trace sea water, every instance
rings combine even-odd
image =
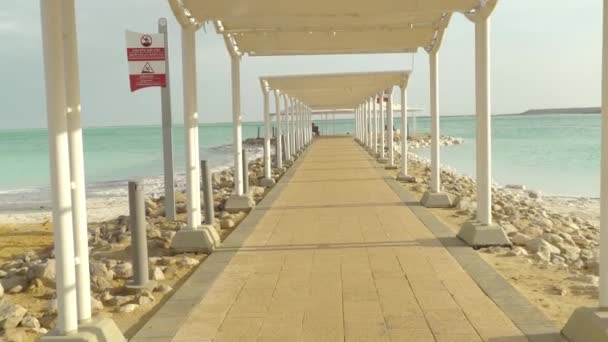
[[[590,114],[559,115],[492,116],[492,155],[494,180],[500,184],[514,183],[555,195],[595,197],[599,196],[599,170],[600,116]],[[160,127],[107,127],[85,128],[83,132],[86,179],[88,197],[126,196],[126,180],[134,178],[144,178],[149,193],[162,194],[162,134]],[[45,129],[0,130],[0,210],[15,210],[48,205],[49,164],[47,135]],[[475,116],[446,117],[441,117],[441,134],[465,138],[465,144],[441,148],[441,162],[471,176],[475,176]],[[232,166],[232,125],[228,124],[203,124],[199,126],[200,155],[202,159],[207,159],[214,170]],[[183,186],[184,154],[184,126],[175,126],[173,130],[174,162],[178,186]],[[353,120],[324,121],[316,119],[315,123],[320,126],[321,135],[353,133]],[[243,139],[263,134],[262,123],[243,123]],[[429,132],[429,117],[419,117],[416,121],[416,132]],[[251,158],[262,156],[260,147],[247,147]],[[424,157],[429,157],[429,149],[423,149],[416,152]],[[396,119],[395,128],[400,127],[400,119]],[[410,130],[414,124],[410,115]]]

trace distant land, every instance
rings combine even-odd
[[[531,109],[522,113],[518,114],[513,115],[530,115],[553,114],[596,114],[601,113],[601,107],[580,107],[578,108],[561,108],[539,109]]]

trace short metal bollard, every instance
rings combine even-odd
[[[213,225],[215,220],[214,213],[214,204],[212,183],[211,178],[211,174],[209,170],[208,164],[206,160],[201,160],[201,171],[203,191],[204,209],[205,216],[204,219],[204,223],[208,225]]]
[[[143,185],[140,181],[129,181],[128,185],[129,197],[129,208],[130,226],[132,239],[133,267],[133,281],[126,287],[133,288],[142,288],[149,285],[148,254],[146,224]]]
[[[248,162],[247,153],[245,149],[242,150],[242,154],[243,182],[243,191],[246,195],[247,194],[249,190],[249,179]]]

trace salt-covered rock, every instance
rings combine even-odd
[[[0,299],[0,327],[4,330],[15,328],[21,321],[27,312],[25,308],[19,305],[11,303],[5,298]]]
[[[191,267],[195,266],[199,264],[199,261],[196,259],[185,256],[183,256],[178,260],[176,264],[180,267]]]
[[[507,253],[505,254],[508,256],[528,256],[528,252],[522,247],[514,247]]]
[[[236,225],[234,221],[231,219],[227,218],[221,220],[220,225],[222,229],[228,229],[232,228]]]
[[[534,253],[538,252],[541,248],[546,248],[549,253],[552,254],[561,254],[560,249],[546,241],[541,238],[536,238],[531,240],[526,244],[526,248],[530,251]]]
[[[90,264],[90,272],[91,276],[96,277],[101,277],[106,279],[111,280],[114,278],[115,273],[107,268],[107,267],[104,263],[97,261],[92,261]]]
[[[528,236],[522,233],[515,233],[517,234],[513,235],[510,239],[513,244],[522,246],[526,246],[532,239]]]
[[[91,308],[93,312],[94,313],[98,313],[102,311],[103,311],[104,307],[103,302],[94,298],[91,298]]]
[[[57,299],[52,299],[47,303],[45,311],[47,315],[53,315],[57,313],[58,307]]]
[[[118,296],[120,295],[113,297],[112,299],[108,301],[108,304],[112,306],[122,306],[135,300],[135,296],[131,295],[123,296]]]
[[[4,278],[7,274],[7,272],[3,270],[0,270],[0,278]]]
[[[39,320],[35,317],[31,315],[27,315],[25,316],[24,316],[20,323],[21,326],[27,328],[33,329],[37,329],[41,327]]]
[[[151,270],[150,275],[151,273],[151,279],[157,281],[165,279],[164,273],[163,272],[160,267],[155,267]]]
[[[130,313],[136,310],[141,306],[137,304],[127,304],[125,305],[120,307],[118,311],[121,313]]]

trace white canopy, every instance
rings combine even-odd
[[[410,71],[385,71],[381,72],[368,72],[333,74],[316,74],[260,77],[261,81],[266,83],[269,90],[277,90],[301,101],[313,110],[326,111],[348,108],[354,108],[368,99],[393,86],[401,86],[406,87],[409,79]]]
[[[305,1],[287,0],[280,1],[264,0],[253,1],[247,0],[169,0],[173,11],[179,21],[185,26],[199,26],[206,22],[214,22],[217,31],[223,34],[230,51],[238,55],[247,54],[252,56],[279,55],[366,53],[382,53],[415,52],[419,47],[430,48],[439,44],[452,12],[468,12],[479,6],[479,0],[379,0],[375,1],[355,0],[309,0]]]

